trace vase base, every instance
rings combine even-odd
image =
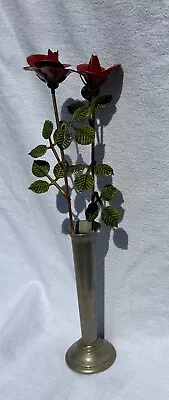
[[[67,365],[73,370],[80,373],[85,374],[99,373],[105,370],[111,366],[114,362],[116,358],[116,351],[112,344],[105,340],[101,338],[97,338],[95,342],[90,345],[86,345],[82,339],[79,340],[72,345],[68,350],[65,357]]]

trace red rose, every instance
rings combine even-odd
[[[34,71],[38,77],[39,78],[43,81],[47,83],[47,84],[50,88],[54,88],[58,87],[58,84],[65,80],[67,76],[71,73],[71,70],[65,68],[71,66],[68,64],[62,64],[59,62],[58,55],[58,51],[56,52],[52,52],[49,48],[48,53],[48,55],[39,54],[31,55],[27,57],[27,62],[29,65],[29,67],[24,67],[24,69],[30,71]]]
[[[85,79],[87,85],[93,88],[96,88],[103,84],[106,80],[111,72],[111,71],[120,66],[119,64],[116,64],[112,66],[107,69],[104,69],[100,64],[99,60],[97,56],[92,55],[90,59],[89,64],[81,64],[77,66],[77,72],[79,72]]]

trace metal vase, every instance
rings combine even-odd
[[[92,231],[87,233],[75,233],[71,235],[76,280],[80,320],[82,337],[69,348],[66,354],[66,364],[73,370],[80,373],[88,374],[100,372],[110,367],[114,363],[116,356],[116,352],[112,344],[104,339],[98,337],[97,330],[96,290],[96,239],[99,232]]]

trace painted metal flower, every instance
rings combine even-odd
[[[84,77],[86,85],[92,88],[97,88],[103,84],[106,80],[112,71],[120,66],[120,64],[117,64],[113,65],[107,69],[101,67],[98,56],[94,55],[92,55],[90,59],[89,64],[81,64],[77,66],[77,72],[81,74],[80,75]]]
[[[58,56],[58,50],[57,52],[53,52],[49,49],[47,55],[39,54],[35,54],[28,56],[26,60],[29,65],[28,67],[24,67],[25,70],[30,71],[34,71],[38,77],[38,78],[47,83],[48,87],[53,88],[57,88],[59,84],[65,80],[68,75],[72,72],[70,69],[65,69],[71,65],[67,64],[64,64],[60,63]]]

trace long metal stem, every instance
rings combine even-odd
[[[92,192],[94,193],[95,189],[95,174],[94,170],[95,158],[95,138],[93,142],[91,145],[91,160],[92,170],[93,182],[94,180],[93,188]],[[91,108],[90,117],[89,122],[90,120],[90,124],[95,131],[95,97],[92,97],[91,104]]]
[[[61,154],[62,164],[64,172],[64,177],[66,192],[66,196],[67,200],[69,217],[70,221],[70,225],[71,233],[73,233],[74,229],[73,215],[72,210],[71,204],[71,200],[69,188],[67,174],[65,159],[63,150],[61,150]],[[56,99],[55,90],[51,90],[53,105],[56,122],[56,123],[58,130],[61,130],[57,105]]]

